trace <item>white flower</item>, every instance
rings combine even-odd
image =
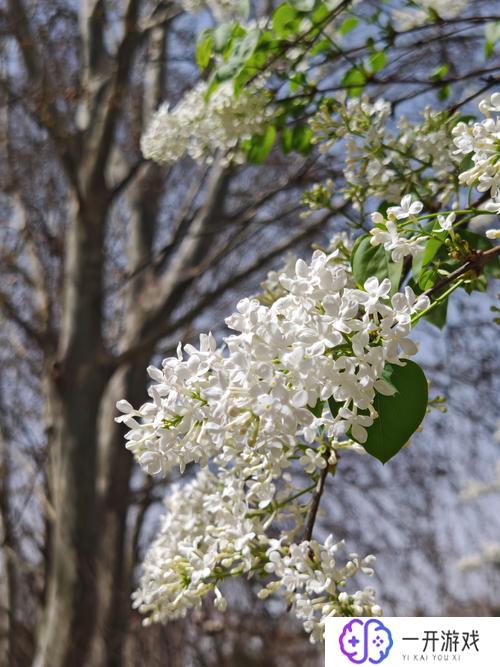
[[[446,217],[442,215],[438,215],[437,220],[438,225],[440,229],[448,231],[451,229],[456,218],[456,214],[454,212],[450,212]]]
[[[390,13],[394,21],[396,30],[400,32],[413,29],[433,20],[433,16],[430,11],[431,10],[437,14],[442,20],[448,20],[460,15],[468,4],[468,0],[413,0],[411,9],[403,10],[395,9]]]
[[[304,467],[304,469],[307,473],[311,474],[317,471],[317,469],[322,469],[326,467],[327,463],[324,457],[318,452],[310,448],[307,448],[304,455],[299,459],[299,463]]]
[[[388,208],[387,213],[389,217],[394,218],[398,220],[405,219],[411,216],[414,216],[421,212],[423,208],[423,204],[419,201],[412,202],[412,195],[406,195],[402,198],[400,206],[390,207]]]
[[[490,239],[500,239],[500,229],[487,229],[485,233],[486,237]]]
[[[232,81],[221,84],[206,100],[207,90],[207,82],[200,82],[183,97],[174,109],[170,109],[169,103],[162,105],[156,113],[141,141],[142,152],[146,158],[161,163],[169,164],[178,160],[186,153],[199,162],[212,160],[218,150],[226,154],[226,160],[242,160],[243,156],[238,147],[241,141],[262,130],[268,122],[273,113],[268,92],[260,80],[234,95]]]
[[[209,9],[219,21],[228,20],[233,17],[245,15],[246,11],[245,2],[242,0],[180,0],[180,4],[184,10],[190,13],[196,13],[204,9]]]
[[[427,107],[423,112],[423,121],[419,123],[411,122],[404,116],[399,117],[396,133],[390,119],[391,105],[381,99],[370,101],[365,95],[355,100],[343,99],[337,103],[322,106],[310,122],[314,135],[313,141],[321,142],[320,148],[324,153],[342,141],[341,151],[345,156],[344,176],[346,181],[343,188],[336,187],[336,193],[342,193],[354,208],[361,209],[371,196],[390,202],[399,201],[408,190],[418,191],[443,203],[451,199],[455,192],[455,166],[461,161],[453,152],[450,118],[446,111],[436,112]]]
[[[334,544],[331,534],[322,545],[314,540],[289,545],[273,544],[268,551],[268,563],[265,569],[276,578],[267,585],[259,596],[264,598],[280,589],[284,590],[285,597],[298,618],[302,621],[305,629],[309,634],[312,642],[321,641],[324,633],[324,619],[333,615],[347,615],[351,606],[357,615],[366,616],[380,614],[380,609],[374,602],[374,590],[369,588],[350,594],[342,589],[348,579],[361,572],[369,576],[374,572],[370,566],[374,559],[373,555],[362,559],[355,554],[350,554],[350,560],[343,566],[338,561],[338,551],[343,547],[343,543]]]
[[[394,262],[398,262],[408,255],[414,255],[420,250],[426,237],[415,237],[408,239],[400,234],[396,222],[388,219],[385,223],[385,229],[380,229],[378,226],[369,231],[372,237],[370,242],[374,246],[382,244],[386,250],[391,252],[391,256]],[[376,216],[377,224],[381,224],[378,217]]]
[[[495,213],[500,212],[500,109],[499,105],[500,93],[495,93],[489,97],[480,101],[479,108],[486,117],[482,122],[469,125],[461,122],[456,125],[452,131],[456,148],[455,154],[466,155],[471,154],[473,166],[459,175],[460,182],[466,185],[476,185],[478,192],[490,192],[491,200],[483,206],[488,210]]]
[[[485,98],[480,101],[478,105],[480,111],[485,115],[490,115],[489,112],[500,113],[500,91],[492,94],[490,98]]]

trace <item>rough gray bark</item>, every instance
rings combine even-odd
[[[96,207],[79,206],[70,223],[67,242],[61,333],[57,357],[54,362],[50,384],[49,411],[52,435],[50,472],[51,496],[55,517],[51,533],[47,601],[34,666],[84,664],[95,614],[95,588],[94,565],[97,534],[96,491],[96,431],[99,406],[109,373],[105,363],[101,332],[103,255],[102,244],[104,221],[97,199]]]

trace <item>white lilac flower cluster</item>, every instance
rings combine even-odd
[[[270,516],[250,510],[245,490],[245,484],[228,471],[218,476],[203,467],[192,481],[183,487],[176,485],[165,501],[167,511],[159,534],[146,555],[140,587],[133,595],[133,606],[146,615],[145,623],[162,622],[185,616],[190,609],[200,607],[207,594],[212,593],[215,608],[224,612],[227,604],[220,587],[226,578],[239,575],[273,577],[273,581],[260,591],[259,597],[264,598],[281,588],[285,588],[285,598],[292,606],[314,642],[322,637],[324,619],[329,615],[377,615],[382,612],[375,602],[373,589],[369,588],[348,593],[346,589],[348,581],[358,573],[372,574],[372,556],[361,559],[355,554],[349,554],[347,561],[340,563],[336,554],[344,544],[334,544],[331,535],[322,545],[315,541],[304,541],[298,544],[290,543],[283,537],[279,540],[270,538],[265,532]]]
[[[412,201],[412,195],[405,195],[399,206],[389,207],[386,214],[386,218],[379,212],[372,213],[371,217],[374,227],[369,231],[372,236],[371,242],[373,246],[383,245],[386,250],[391,253],[392,260],[397,263],[409,255],[414,256],[417,252],[422,251],[428,237],[416,235],[414,230],[408,230],[406,225],[412,223],[423,208],[423,204],[419,201]],[[452,212],[446,219],[442,215],[441,229],[449,229],[454,220],[454,215]],[[410,237],[403,234],[410,232]]]
[[[428,108],[423,111],[423,121],[416,125],[402,115],[393,131],[390,125],[391,105],[381,98],[372,103],[367,96],[353,99],[343,99],[325,104],[311,120],[311,126],[315,134],[313,141],[321,144],[321,152],[328,152],[340,142],[345,159],[344,173],[346,184],[342,193],[358,209],[362,208],[368,197],[373,196],[391,202],[399,201],[406,192],[416,190],[444,203],[454,195],[455,173],[459,158],[452,153],[454,147],[450,130],[451,121],[446,112],[435,112]]]
[[[260,285],[262,291],[256,296],[263,304],[270,305],[279,298],[285,295],[286,291],[282,285],[281,280],[284,277],[292,279],[295,273],[295,268],[298,258],[296,254],[288,252],[281,266],[278,270],[273,270],[269,271],[265,279]],[[336,232],[332,235],[325,251],[331,258],[330,263],[344,265],[346,261],[350,256],[354,244],[354,240],[346,231]],[[338,254],[333,252],[339,250]]]
[[[409,287],[391,297],[389,281],[371,278],[358,290],[339,247],[330,254],[316,250],[309,264],[300,259],[278,276],[282,294],[267,306],[256,299],[242,299],[226,323],[235,333],[225,338],[225,347],[218,348],[212,335],[201,335],[199,348],[179,345],[177,356],[164,360],[162,369],[148,368],[153,383],[149,389],[151,400],[135,410],[126,400],[117,404],[123,415],[117,418],[128,426],[127,446],[148,474],[160,474],[195,463],[202,467],[194,482],[174,492],[167,502],[168,514],[161,534],[147,555],[141,589],[136,595],[136,604],[154,620],[164,620],[184,613],[210,591],[215,591],[218,608],[225,606],[217,585],[223,578],[245,572],[275,574],[277,587],[284,588],[306,628],[317,638],[325,614],[344,613],[348,608],[376,614],[370,591],[340,597],[346,577],[369,564],[354,557],[340,571],[335,568],[331,540],[323,545],[296,543],[311,501],[300,504],[316,485],[320,471],[336,463],[335,449],[359,445],[367,440],[367,430],[378,416],[373,404],[377,392],[390,395],[394,390],[382,377],[386,362],[401,364],[418,349],[409,338],[412,316],[430,304],[426,296],[417,299]],[[297,490],[291,472],[298,462],[313,484]],[[266,532],[286,522],[288,530],[280,529],[281,541],[272,544]],[[314,571],[314,583],[308,584],[298,573]],[[278,557],[284,560],[271,571],[271,565]],[[290,579],[290,567],[298,572]]]
[[[455,154],[471,156],[473,166],[460,174],[460,182],[469,186],[476,186],[479,192],[490,192],[491,201],[486,203],[484,208],[495,213],[500,213],[500,91],[479,102],[479,108],[486,118],[482,121],[470,124],[459,122],[453,129],[453,135],[456,148]]]
[[[468,0],[412,0],[411,7],[403,9],[396,9],[392,10],[391,14],[396,30],[401,32],[415,28],[434,20],[433,14],[437,14],[442,20],[450,20],[460,15],[466,8],[468,4]]]
[[[183,10],[189,13],[196,13],[208,8],[219,22],[238,16],[245,15],[247,10],[247,3],[243,0],[180,0],[180,4]]]
[[[261,551],[267,547],[267,540],[258,515],[247,519],[248,507],[242,483],[233,476],[216,476],[204,467],[197,474],[194,480],[183,486],[174,485],[165,501],[167,511],[159,534],[148,551],[144,563],[140,589],[133,594],[134,606],[148,614],[145,624],[184,616],[189,609],[200,605],[203,597],[210,591],[215,591],[217,608],[222,609],[224,603],[217,585],[218,581],[237,572],[250,571],[257,560],[255,554],[260,546]]]
[[[269,93],[260,82],[256,82],[241,91],[238,95],[233,95],[233,83],[229,81],[217,87],[207,99],[207,83],[199,82],[193,89],[189,90],[172,110],[167,102],[157,111],[141,141],[141,146],[144,156],[159,163],[169,164],[175,162],[186,153],[197,162],[211,161],[218,152],[228,162],[232,160],[239,161],[243,160],[240,148],[241,142],[262,130],[273,113]]]
[[[320,436],[336,441],[351,430],[356,441],[365,442],[366,430],[377,416],[372,404],[376,391],[389,391],[382,378],[385,362],[397,363],[416,352],[415,343],[408,339],[412,314],[429,306],[427,297],[416,298],[410,289],[390,297],[390,280],[368,279],[363,289],[356,289],[347,265],[334,262],[339,256],[338,249],[329,255],[317,250],[309,264],[300,259],[296,262],[293,275],[282,274],[279,281],[285,293],[268,307],[255,299],[243,299],[238,303],[236,312],[225,321],[228,327],[238,332],[225,338],[225,349],[218,348],[211,334],[200,336],[200,347],[179,345],[177,357],[165,359],[162,370],[149,366],[149,374],[155,382],[149,389],[152,400],[137,410],[120,401],[119,408],[126,414],[119,418],[130,427],[127,445],[148,473],[165,473],[177,465],[183,470],[191,461],[206,465],[211,457],[222,467],[238,466],[244,475],[263,479],[278,476],[289,464],[288,457],[295,452],[298,439],[310,444]],[[307,408],[332,397],[343,406],[334,417],[326,407],[317,417]],[[272,500],[273,489],[269,487],[264,495],[260,487],[249,495],[267,504]]]
[[[343,543],[335,544],[330,534],[323,545],[313,540],[287,546],[282,545],[279,540],[274,540],[267,552],[268,561],[264,570],[277,578],[260,591],[259,597],[265,599],[271,594],[283,589],[285,598],[299,619],[303,621],[305,630],[309,632],[312,640],[317,641],[322,639],[325,619],[333,615],[350,616],[378,616],[383,612],[375,602],[375,592],[371,587],[350,595],[346,591],[339,592],[345,585],[347,580],[360,571],[369,576],[373,574],[372,564],[375,558],[371,556],[361,559],[355,554],[349,554],[349,559],[345,565],[340,566],[335,555]]]

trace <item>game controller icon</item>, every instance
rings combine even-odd
[[[359,619],[354,619],[345,625],[339,638],[339,642],[342,653],[354,664],[363,664],[366,662],[377,665],[387,658],[393,645],[392,635],[389,629],[378,619],[373,618],[365,622]]]

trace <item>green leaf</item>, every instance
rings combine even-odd
[[[431,266],[423,269],[420,273],[418,281],[418,287],[425,291],[431,288],[438,282],[441,277],[436,266]]]
[[[353,67],[345,74],[340,85],[345,86],[348,97],[358,97],[362,93],[366,80],[366,75],[364,71],[358,67]]]
[[[412,276],[415,281],[417,281],[423,266],[422,260],[423,258],[423,250],[420,250],[413,256],[412,261]]]
[[[309,125],[305,124],[300,124],[293,127],[292,142],[292,150],[296,151],[302,154],[306,154],[310,152],[311,148],[311,141],[313,134],[313,132]]]
[[[315,26],[321,25],[329,16],[331,11],[331,7],[330,7],[324,2],[320,2],[312,13],[310,18],[312,22]]]
[[[500,21],[488,23],[485,28],[485,40],[484,53],[486,58],[490,58],[494,51],[496,43],[500,40]]]
[[[436,69],[435,68],[431,74],[431,78],[435,80],[440,80],[444,78],[447,74],[449,70],[449,65],[445,63],[439,66]]]
[[[477,117],[475,115],[469,114],[465,114],[458,116],[453,122],[454,126],[460,122],[462,122],[466,124],[470,124],[472,122],[476,121]]]
[[[225,49],[233,35],[234,24],[230,22],[225,22],[218,25],[213,31],[213,44],[215,52],[220,53]]]
[[[483,269],[485,276],[490,276],[496,279],[500,279],[500,257],[497,256],[495,259],[489,262],[485,265]]]
[[[467,293],[470,294],[474,291],[486,292],[488,285],[488,279],[486,275],[482,273],[475,279],[470,282],[465,283],[464,288]]]
[[[392,388],[395,395],[398,391],[398,388],[393,384],[392,377],[395,366],[389,363],[386,363],[383,370],[382,375],[383,380],[385,381],[387,385]]]
[[[487,237],[472,231],[465,229],[463,230],[459,230],[459,235],[467,241],[471,248],[483,251],[488,250],[494,246]]]
[[[428,402],[428,384],[424,373],[420,366],[413,361],[407,360],[405,366],[385,365],[390,367],[390,382],[397,388],[397,393],[392,396],[386,396],[377,393],[374,402],[374,406],[378,413],[378,417],[371,426],[367,428],[368,438],[363,445],[366,451],[383,463],[387,462],[402,449],[421,423],[425,415]]]
[[[434,81],[441,81],[445,78],[449,71],[449,66],[446,62],[433,70],[431,74],[431,79]],[[449,84],[445,84],[439,88],[437,94],[439,99],[443,101],[449,97],[450,92],[450,88]]]
[[[358,240],[353,249],[351,257],[351,263],[353,276],[358,286],[362,288],[366,280],[374,275],[381,281],[386,278],[390,279],[393,294],[398,290],[402,272],[403,262],[393,262],[389,253],[380,245],[375,247],[371,245],[370,241],[372,237],[369,235],[364,235]]]
[[[331,41],[328,37],[323,39],[319,39],[310,50],[310,55],[313,56],[326,52],[331,51],[332,47],[331,45]]]
[[[235,42],[232,53],[227,61],[218,67],[215,73],[216,80],[223,81],[235,77],[241,71],[256,49],[260,36],[260,30],[256,29],[250,31],[242,38]]]
[[[370,70],[374,73],[379,72],[385,66],[387,62],[387,58],[384,50],[379,50],[381,51],[376,51],[370,55],[369,60],[369,66]]]
[[[273,125],[268,126],[263,134],[258,134],[253,136],[248,143],[246,150],[248,160],[256,164],[262,164],[265,160],[271,150],[275,140],[276,134],[276,129]]]
[[[474,163],[472,157],[472,153],[469,154],[464,156],[461,161],[458,167],[458,170],[461,174],[461,172],[466,171],[470,169],[474,166]]]
[[[211,57],[212,50],[214,43],[214,36],[212,30],[206,30],[201,33],[196,45],[195,54],[196,63],[201,69],[205,69],[209,65]]]
[[[434,238],[430,238],[425,245],[423,252],[420,252],[414,255],[412,262],[412,273],[416,282],[418,282],[422,271],[429,264],[430,264],[443,246],[443,241]]]
[[[450,94],[450,88],[449,84],[447,84],[439,88],[437,95],[440,100],[443,101],[447,100]]]
[[[277,36],[281,38],[285,38],[296,32],[298,25],[298,16],[297,9],[288,3],[284,3],[278,7],[274,13],[272,20],[272,26]]]
[[[356,28],[360,21],[354,16],[350,16],[345,19],[341,24],[338,31],[342,36],[344,36]]]
[[[255,50],[260,38],[261,32],[259,29],[252,29],[240,40],[236,44],[233,53],[234,58],[246,62],[251,57]]]
[[[281,142],[282,148],[285,154],[290,153],[293,149],[292,145],[293,139],[293,129],[289,127],[284,127],[282,131]]]
[[[307,85],[307,78],[305,72],[296,72],[289,78],[289,83],[291,92],[295,93],[299,88]]]
[[[448,299],[447,298],[429,312],[424,318],[439,329],[443,329],[447,321]]]
[[[422,265],[425,266],[432,262],[435,257],[443,245],[444,239],[446,235],[446,232],[443,233],[443,239],[430,238],[427,242],[425,246],[422,258]]]

